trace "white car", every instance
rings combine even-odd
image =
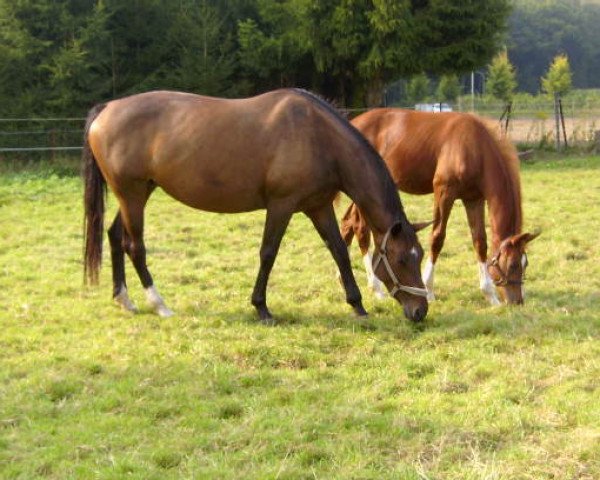
[[[453,112],[452,107],[447,103],[420,103],[415,105],[415,110],[419,111],[434,112]]]

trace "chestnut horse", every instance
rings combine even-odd
[[[522,304],[523,300],[522,284],[527,261],[525,246],[539,234],[522,233],[522,212],[518,158],[515,150],[508,140],[500,137],[474,115],[463,113],[433,113],[387,108],[381,108],[369,111],[353,119],[352,123],[371,143],[384,159],[396,185],[401,191],[413,194],[434,194],[434,216],[429,258],[426,264],[423,276],[430,300],[435,299],[433,289],[434,267],[444,243],[448,218],[455,199],[461,199],[465,207],[473,243],[479,261],[480,287],[491,304],[500,304],[494,285],[498,287],[506,303]],[[365,261],[370,285],[380,298],[384,295],[377,280],[369,271],[369,230],[361,215],[360,205],[351,204],[343,218],[341,228],[344,241],[349,246],[355,233]],[[488,206],[491,227],[493,255],[488,262],[484,210],[485,201]]]
[[[284,89],[245,99],[221,99],[176,92],[158,91],[134,95],[94,107],[87,117],[83,158],[85,183],[85,274],[90,283],[97,283],[102,251],[104,196],[108,184],[118,200],[119,210],[108,232],[112,260],[113,294],[115,301],[127,310],[136,311],[128,295],[125,278],[124,253],[129,256],[145,289],[149,305],[162,317],[172,314],[157,291],[146,265],[146,252],[143,239],[144,207],[153,190],[158,186],[183,204],[206,211],[232,213],[266,209],[266,220],[260,252],[260,267],[251,299],[262,321],[272,320],[266,301],[266,286],[283,235],[293,214],[300,211],[306,214],[330,250],[341,274],[347,301],[358,315],[366,314],[351,268],[348,253],[337,226],[332,201],[338,191],[343,191],[359,205],[374,235],[375,244],[383,252],[378,266],[380,278],[404,308],[406,317],[418,321],[425,317],[428,305],[420,271],[423,253],[412,226],[407,220],[392,180],[381,158],[368,142],[330,105],[305,90]]]

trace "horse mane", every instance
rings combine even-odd
[[[289,90],[306,98],[319,106],[335,118],[350,134],[362,147],[368,153],[368,157],[372,166],[374,167],[381,178],[389,178],[389,181],[384,181],[384,200],[387,207],[395,208],[398,204],[402,213],[404,213],[403,207],[398,195],[397,190],[392,180],[388,169],[384,161],[376,150],[371,144],[358,130],[355,126],[350,123],[346,115],[342,114],[338,108],[320,96],[307,90],[299,88],[291,88]],[[339,198],[339,192],[334,200],[336,202]]]
[[[511,201],[504,204],[502,207],[508,210],[508,217],[513,219],[512,233],[521,233],[523,217],[522,216],[520,179],[518,154],[515,147],[509,139],[500,132],[498,126],[493,122],[474,117],[479,120],[488,133],[493,144],[488,146],[493,151],[481,157],[487,159],[486,171],[494,169],[494,175],[489,176],[488,179],[493,178],[498,179],[495,186],[503,189],[506,195]]]

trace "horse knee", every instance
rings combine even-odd
[[[268,247],[270,248],[265,248],[260,251],[260,260],[263,265],[270,265],[274,263],[276,256],[276,250],[272,248]]]

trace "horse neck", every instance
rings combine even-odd
[[[343,160],[339,162],[343,173],[342,178],[342,189],[354,202],[359,208],[374,236],[375,240],[379,243],[379,240],[395,222],[406,218],[404,213],[393,181],[382,159],[374,152],[367,148],[362,154],[357,154],[357,150],[345,155]]]
[[[522,223],[522,215],[520,189],[520,185],[518,173],[512,170],[508,164],[496,165],[496,168],[490,168],[490,165],[486,166],[486,174],[484,175],[486,199],[488,206],[492,237],[492,252],[496,251],[503,240],[510,236],[521,233]]]

